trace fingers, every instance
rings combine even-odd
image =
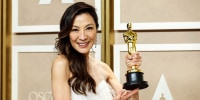
[[[122,90],[115,94],[117,95],[112,99],[115,100],[122,100],[120,99],[122,95],[125,90],[124,88],[123,90]]]
[[[129,67],[135,66],[139,67],[140,66],[142,62],[142,57],[138,54],[140,53],[136,52],[130,55],[131,54],[128,54],[126,56],[126,65]]]
[[[122,98],[121,96],[122,100],[126,100],[130,98],[140,90],[138,89],[134,89],[136,90],[129,91],[125,94],[127,95],[123,95]]]
[[[114,100],[127,100],[133,96],[133,95],[137,93],[139,89],[135,89],[130,91],[124,89],[120,91],[117,95]]]
[[[141,57],[139,53],[140,52],[136,52],[132,54],[127,54],[126,57],[128,60],[136,59],[140,59]]]
[[[142,62],[142,60],[140,59],[131,59],[133,60],[128,60],[126,61],[126,65],[129,67],[135,66],[139,66],[137,67],[141,66]]]

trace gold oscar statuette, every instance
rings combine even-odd
[[[142,89],[147,88],[148,86],[148,82],[143,80],[143,74],[145,73],[141,72],[141,70],[137,67],[139,66],[132,66],[130,70],[127,71],[126,76],[126,83],[123,84],[123,88],[127,90],[132,90],[137,88]],[[128,46],[128,53],[131,54],[135,52],[136,52],[136,45],[137,37],[137,33],[132,31],[132,23],[128,23],[127,25],[127,29],[128,29],[123,35],[124,40],[125,42]]]

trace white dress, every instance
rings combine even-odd
[[[113,98],[113,94],[114,94],[113,90],[108,83],[104,80],[102,80],[98,85],[96,88],[96,94],[92,93],[94,92],[89,91],[85,92],[88,94],[86,96],[84,95],[74,93],[74,92],[71,88],[71,96],[72,100],[112,100]]]

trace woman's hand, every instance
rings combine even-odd
[[[133,95],[137,93],[139,89],[135,89],[130,91],[131,90],[126,90],[124,89],[122,90],[116,94],[116,96],[112,99],[115,100],[133,100],[130,98],[134,96]]]
[[[142,61],[142,58],[139,54],[139,52],[136,52],[130,55],[131,54],[128,54],[126,56],[126,64],[128,68],[128,70],[132,68],[132,66],[135,66],[137,68],[141,65]]]

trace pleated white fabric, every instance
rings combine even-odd
[[[87,91],[87,96],[74,93],[74,92],[71,88],[71,94],[72,100],[112,100],[113,98],[114,92],[113,90],[108,83],[104,80],[102,80],[98,85],[96,88],[96,94],[95,94],[92,92],[91,91]]]

